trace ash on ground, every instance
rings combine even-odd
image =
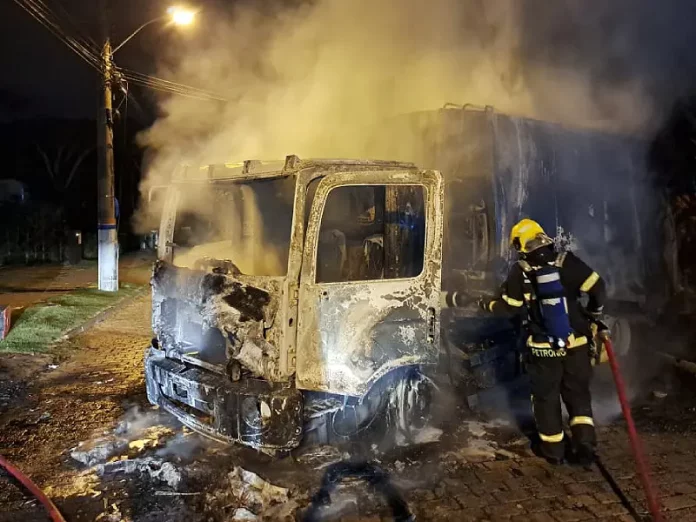
[[[487,460],[513,459],[524,454],[524,445],[504,444],[500,431],[509,428],[502,422],[470,421],[444,432],[432,430],[438,435],[412,446],[395,448],[388,453],[377,453],[373,447],[365,450],[358,445],[302,447],[289,457],[277,460],[241,446],[227,446],[211,441],[175,423],[156,409],[129,411],[121,422],[110,432],[96,433],[92,439],[82,442],[70,451],[70,461],[75,469],[71,482],[50,488],[48,492],[62,506],[69,506],[76,520],[149,522],[179,520],[227,522],[248,521],[292,521],[306,509],[319,486],[325,469],[333,463],[349,460],[371,460],[389,472],[392,481],[403,494],[419,488],[435,488],[441,479],[441,470]],[[389,514],[388,508],[367,484],[349,480],[336,489],[329,505],[322,509],[322,519],[332,520],[366,511]]]

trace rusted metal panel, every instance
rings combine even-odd
[[[363,396],[377,380],[392,370],[404,366],[436,363],[439,355],[439,330],[443,193],[441,176],[435,171],[417,171],[381,172],[343,172],[323,180],[318,188],[309,218],[301,281],[296,384],[300,388],[356,396]],[[425,261],[422,273],[416,278],[315,284],[317,270],[315,263],[320,223],[327,195],[333,188],[352,184],[423,185],[426,189],[427,197]]]

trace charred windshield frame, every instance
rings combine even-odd
[[[293,213],[297,177],[293,175],[284,175],[237,179],[229,178],[183,181],[174,184],[175,196],[174,208],[167,236],[167,246],[172,251],[166,257],[173,265],[228,274],[268,277],[283,277],[287,275],[291,248]],[[210,197],[216,207],[205,206],[211,203],[199,194],[204,191],[211,191]],[[190,226],[182,227],[182,216],[194,217]],[[187,227],[191,234],[182,245],[182,234]],[[195,195],[187,199],[187,189],[196,191]],[[224,249],[224,256],[216,252],[217,248]],[[198,230],[190,230],[197,220]],[[188,249],[184,254],[180,252],[184,246]],[[214,225],[217,229],[211,232]]]

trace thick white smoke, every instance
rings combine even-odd
[[[217,92],[229,100],[223,103],[170,96],[160,98],[160,118],[140,139],[148,154],[148,170],[142,185],[143,195],[154,185],[166,184],[175,168],[182,163],[197,165],[254,159],[282,159],[287,153],[307,157],[363,157],[365,129],[384,119],[406,112],[439,108],[447,102],[493,105],[497,110],[580,126],[626,131],[650,131],[660,123],[664,109],[693,84],[696,61],[689,23],[696,18],[696,3],[683,0],[661,3],[644,0],[618,0],[602,3],[579,0],[351,0],[318,0],[308,3],[236,2],[233,8],[211,7],[202,13],[196,34],[183,45],[163,49],[160,76]],[[157,227],[160,207],[143,203],[135,226],[143,231]],[[194,207],[208,207],[208,191],[198,193],[188,204]],[[400,135],[390,136],[397,143]]]
[[[163,50],[162,76],[218,92],[230,100],[221,104],[176,96],[161,98],[161,118],[140,138],[149,151],[149,167],[143,188],[166,181],[175,166],[184,162],[196,165],[244,159],[275,159],[293,153],[303,156],[362,156],[364,128],[387,117],[410,111],[439,108],[446,102],[489,104],[502,111],[576,124],[635,130],[654,120],[653,88],[640,71],[627,70],[627,62],[636,54],[637,66],[642,66],[631,24],[633,14],[640,17],[635,24],[650,18],[651,13],[625,9],[625,19],[615,16],[616,7],[595,7],[591,13],[576,0],[565,0],[556,4],[507,0],[354,0],[318,0],[310,4],[271,6],[267,3],[238,3],[235,8],[203,11],[196,35],[180,47]]]

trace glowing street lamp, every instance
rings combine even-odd
[[[190,9],[178,6],[173,6],[166,10],[171,19],[172,23],[178,26],[187,26],[192,24],[195,18],[196,12]]]
[[[122,47],[144,28],[154,23],[167,19],[174,25],[182,27],[191,25],[194,21],[196,13],[194,10],[178,6],[173,6],[167,9],[167,14],[153,19],[143,24],[138,28],[111,52],[112,55],[118,51]]]

